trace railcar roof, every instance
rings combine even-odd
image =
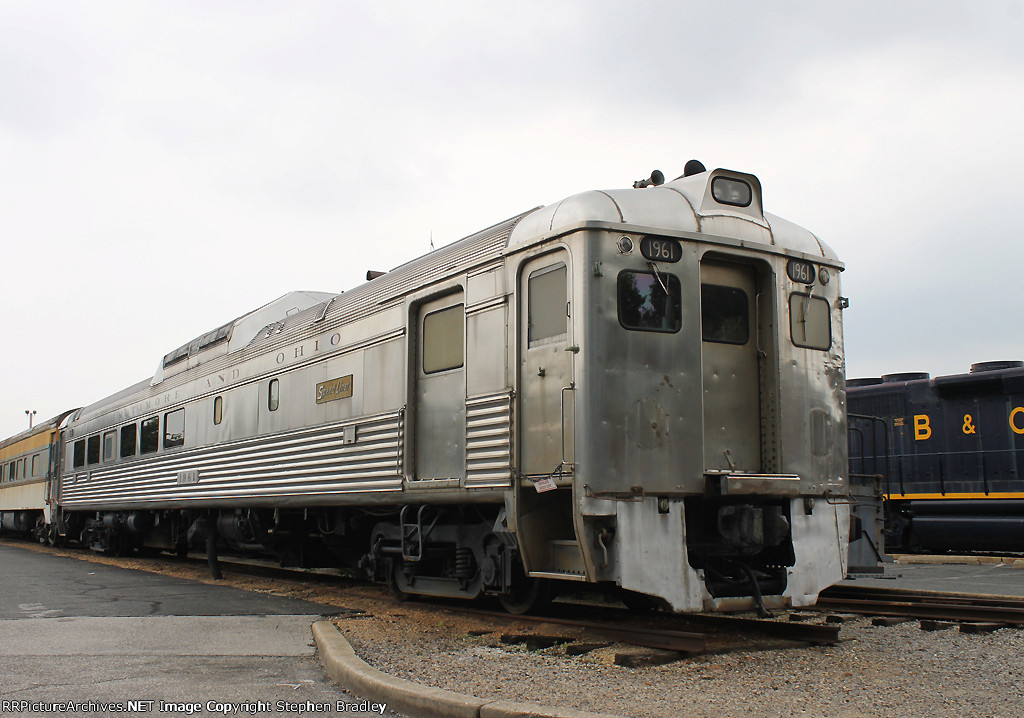
[[[636,189],[595,190],[578,194],[542,208],[524,219],[517,227],[509,241],[510,245],[529,241],[585,221],[603,221],[685,232],[700,233],[750,241],[806,254],[820,256],[838,265],[838,255],[810,231],[777,216],[762,211],[760,183],[754,175],[722,169],[717,169],[675,179],[662,185]],[[717,201],[712,193],[712,185],[717,178],[740,179],[750,184],[753,191],[749,205],[744,207],[726,205]]]
[[[61,413],[45,421],[36,423],[33,427],[13,436],[0,441],[0,449],[16,444],[26,439],[45,432],[50,431],[58,427],[65,418],[76,410],[72,409]]]

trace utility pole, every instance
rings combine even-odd
[[[33,426],[33,420],[34,416],[37,412],[34,410],[25,410],[26,415],[28,416],[29,422],[29,429],[31,430]]]

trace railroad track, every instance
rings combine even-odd
[[[847,586],[833,586],[821,594],[816,606],[818,610],[835,613],[850,613],[877,616],[902,617],[943,621],[954,623],[979,623],[1002,624],[1009,626],[1024,626],[1024,599],[1009,597],[977,596],[888,588],[879,588]]]
[[[658,650],[692,655],[710,651],[710,635],[734,634],[745,638],[758,637],[820,645],[834,644],[839,641],[840,624],[800,622],[798,614],[791,619],[759,619],[717,614],[692,614],[680,615],[661,613],[637,614],[613,606],[555,602],[541,615],[517,616],[453,602],[435,604],[444,611],[487,616],[507,622],[519,621],[560,625],[582,629],[603,639]],[[964,595],[839,585],[824,591],[813,610],[821,614],[857,614],[881,617],[919,619],[993,627],[1024,626],[1024,599]],[[364,582],[340,576],[336,572],[283,568],[268,562],[221,557],[220,561],[227,570],[247,575],[336,586],[368,599],[389,601],[393,599],[375,591],[370,595],[363,595]],[[194,555],[179,561],[198,566],[207,562],[205,557]],[[587,619],[580,619],[581,608]]]

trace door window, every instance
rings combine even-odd
[[[709,284],[701,284],[702,341],[742,345],[747,343],[749,336],[748,294],[738,287]]]
[[[429,374],[463,367],[463,326],[464,304],[458,304],[426,315],[423,320],[423,349],[422,364],[424,373]]]
[[[532,343],[566,334],[568,311],[566,288],[567,269],[563,263],[532,272],[529,277],[528,302],[528,341]]]

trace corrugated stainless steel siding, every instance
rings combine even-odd
[[[401,414],[394,412],[356,422],[346,422],[174,453],[110,468],[76,473],[74,477],[66,477],[61,488],[61,502],[66,507],[165,503],[169,504],[192,503],[236,497],[243,503],[248,499],[270,497],[317,497],[356,492],[401,491],[399,430]],[[178,474],[183,471],[198,471],[199,483],[179,485]],[[355,443],[345,443],[345,432],[356,432]]]
[[[511,481],[511,459],[512,393],[506,393],[471,398],[466,401],[466,474],[465,487],[470,488],[507,488]]]

